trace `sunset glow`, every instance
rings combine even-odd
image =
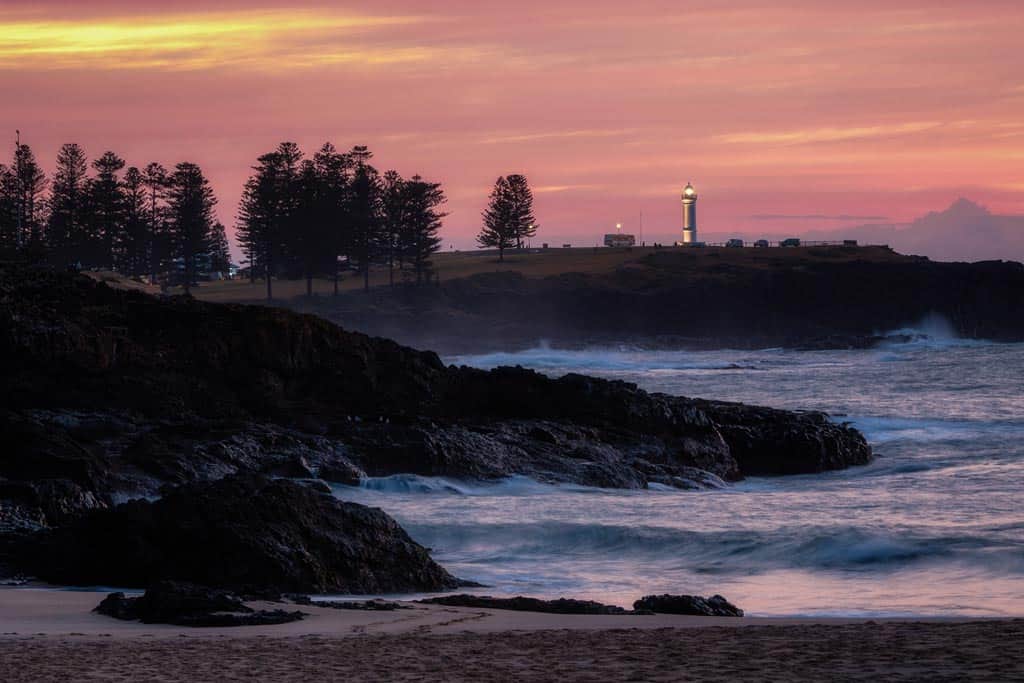
[[[944,207],[962,194],[1002,213],[1024,212],[1024,51],[1019,43],[1024,11],[1018,2],[947,3],[869,1],[846,6],[806,1],[732,0],[720,3],[636,2],[483,3],[460,0],[427,4],[396,0],[366,5],[334,3],[298,10],[273,5],[180,3],[124,2],[73,3],[9,1],[0,10],[0,127],[12,147],[15,127],[49,170],[60,143],[76,140],[94,157],[111,148],[133,164],[195,160],[209,173],[219,196],[221,219],[231,225],[242,184],[254,159],[286,138],[311,151],[328,139],[340,147],[369,144],[380,166],[441,181],[450,199],[445,241],[469,246],[490,186],[499,174],[524,172],[536,188],[541,234],[590,241],[618,222],[633,231],[642,210],[645,234],[670,235],[679,228],[679,192],[689,178],[701,189],[702,227],[709,231],[835,227],[850,223],[828,216],[878,216],[895,223]],[[759,221],[764,214],[793,216],[793,223]]]

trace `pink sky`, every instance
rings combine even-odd
[[[704,231],[757,230],[774,233],[866,222],[860,216],[903,222],[966,195],[1001,213],[1024,213],[1024,6],[1018,0],[839,2],[740,0],[610,2],[606,0],[522,2],[384,0],[372,3],[321,2],[299,10],[270,2],[52,2],[5,0],[0,9],[0,128],[12,140],[17,127],[48,170],[61,142],[78,141],[92,157],[112,148],[132,164],[199,162],[216,186],[222,221],[232,226],[240,188],[256,156],[289,139],[311,152],[326,139],[341,147],[367,143],[380,166],[443,182],[450,199],[445,241],[470,247],[490,185],[499,174],[525,172],[535,189],[542,238],[590,243],[620,220],[630,230],[643,210],[645,236],[672,236],[680,225],[679,190],[690,179],[701,194],[699,223]],[[804,219],[759,221],[758,214],[852,216],[848,220]]]

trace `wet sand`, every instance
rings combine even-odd
[[[90,612],[105,594],[0,588],[0,681],[74,680],[346,680],[495,681],[518,680],[850,680],[1024,680],[1024,620],[898,620],[721,618],[658,616],[570,616],[426,606],[391,612],[369,612],[300,607],[311,615],[301,622],[276,626],[227,629],[193,629],[122,622]]]

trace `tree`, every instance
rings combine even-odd
[[[17,200],[18,184],[13,169],[0,163],[0,253],[16,251],[18,244]]]
[[[403,242],[403,234],[406,230],[407,220],[406,212],[408,203],[408,198],[406,190],[406,183],[396,171],[390,170],[384,174],[382,182],[382,197],[381,201],[382,213],[381,235],[380,240],[384,259],[388,266],[389,276],[389,286],[394,286],[394,268],[397,261],[400,270],[404,261]]]
[[[313,157],[321,187],[320,208],[317,219],[323,221],[321,234],[324,241],[323,257],[327,260],[325,271],[333,275],[334,296],[338,296],[339,290],[340,270],[339,257],[350,252],[352,244],[351,227],[349,217],[351,186],[354,164],[352,157],[348,154],[339,153],[331,143],[325,143]]]
[[[368,163],[372,155],[365,146],[356,146],[349,154],[355,164],[350,189],[347,216],[351,232],[351,238],[349,254],[363,278],[365,292],[369,292],[369,273],[371,265],[378,253],[383,221],[382,194],[382,185],[378,171]]]
[[[535,236],[537,227],[535,217],[533,213],[533,196],[525,175],[514,174],[506,177],[510,201],[510,219],[512,223],[511,229],[517,248],[522,249],[526,240]]]
[[[425,181],[419,175],[415,175],[403,184],[404,209],[404,221],[399,234],[399,253],[412,264],[418,285],[423,283],[425,277],[431,272],[432,265],[430,257],[439,250],[441,243],[439,232],[446,214],[438,210],[445,203],[446,199],[440,184]]]
[[[77,260],[80,250],[87,236],[88,217],[85,215],[88,161],[84,151],[76,144],[70,143],[62,146],[58,154],[51,188],[50,209],[47,231],[47,240],[53,256],[58,263],[68,263]]]
[[[113,270],[123,229],[124,213],[124,197],[121,184],[117,174],[125,165],[125,161],[112,152],[108,151],[92,163],[96,175],[89,184],[89,197],[90,211],[93,224],[90,233],[92,248],[87,259],[90,265]]]
[[[148,229],[150,234],[149,267],[151,278],[155,281],[158,273],[169,267],[172,256],[172,247],[170,237],[167,232],[165,203],[168,180],[168,175],[165,167],[158,163],[152,162],[145,167],[142,173],[143,184],[146,191],[146,204],[148,223]]]
[[[225,273],[229,271],[231,265],[230,248],[226,233],[225,227],[221,222],[217,221],[213,226],[211,231],[209,252],[210,260],[210,271]]]
[[[148,194],[145,178],[138,168],[131,167],[126,171],[122,187],[123,209],[123,228],[117,244],[115,266],[118,271],[133,276],[140,276],[149,272],[153,236],[150,223],[150,214],[147,202]]]
[[[483,213],[483,227],[477,238],[477,242],[481,248],[496,248],[499,252],[499,261],[503,261],[503,251],[516,245],[516,227],[515,214],[511,192],[507,179],[500,176],[496,181],[491,193],[488,206]]]
[[[171,237],[175,256],[183,260],[184,277],[183,285],[187,294],[196,281],[197,259],[209,253],[211,236],[214,222],[214,208],[216,201],[213,191],[198,165],[186,162],[178,163],[168,181],[167,194],[168,232]]]
[[[237,233],[239,241],[248,258],[250,268],[259,268],[263,273],[266,282],[267,300],[273,299],[272,279],[277,274],[276,270],[286,251],[289,230],[294,227],[294,222],[297,211],[297,189],[298,171],[302,153],[294,143],[286,142],[280,144],[275,151],[261,156],[253,169],[254,173],[246,182],[239,208]]]
[[[46,176],[38,165],[30,147],[19,142],[16,146],[14,161],[9,170],[10,176],[6,178],[7,192],[11,194],[13,214],[12,229],[13,244],[17,249],[40,248],[43,243],[43,213],[44,205],[43,196],[47,183]]]

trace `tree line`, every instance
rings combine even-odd
[[[224,226],[215,219],[216,199],[199,165],[183,161],[170,170],[155,161],[139,169],[109,150],[90,162],[80,145],[69,143],[60,147],[52,179],[45,176],[28,145],[18,142],[11,164],[0,164],[0,251],[16,251],[63,265],[116,271],[130,276],[192,287],[200,272],[227,272],[231,266],[229,245]],[[367,291],[372,266],[387,267],[389,284],[397,277],[420,284],[433,279],[432,255],[440,249],[445,195],[440,185],[416,175],[406,179],[392,169],[381,174],[371,163],[373,154],[363,145],[342,153],[328,142],[307,159],[296,143],[284,142],[258,158],[245,184],[237,215],[236,237],[246,259],[248,278],[265,280],[267,297],[272,299],[274,278],[305,278],[308,295],[315,277],[333,278],[335,295],[344,271],[358,272]],[[502,261],[505,249],[521,248],[537,231],[531,190],[524,175],[507,175],[496,180],[477,240],[481,248],[496,248]]]
[[[373,155],[364,145],[343,153],[327,142],[308,159],[294,142],[283,142],[274,150],[259,157],[244,187],[235,234],[248,262],[250,280],[264,279],[268,299],[273,297],[273,280],[277,277],[304,277],[309,295],[316,276],[332,277],[336,295],[343,270],[354,270],[362,278],[364,290],[368,290],[371,266],[378,265],[387,267],[389,284],[394,284],[396,272],[419,285],[430,280],[433,272],[431,257],[441,246],[440,230],[446,213],[440,210],[446,199],[439,183],[430,182],[417,175],[405,179],[393,169],[382,174],[370,163]]]
[[[230,257],[224,226],[215,221],[213,191],[198,164],[182,162],[169,171],[159,163],[125,169],[126,161],[110,150],[90,163],[81,146],[70,142],[60,148],[52,178],[46,178],[29,146],[18,143],[11,165],[0,164],[0,249],[7,252],[19,251],[33,257],[75,267],[114,270],[130,276],[156,278],[158,273],[180,272],[180,280],[187,287],[194,282],[197,269],[227,271]]]

